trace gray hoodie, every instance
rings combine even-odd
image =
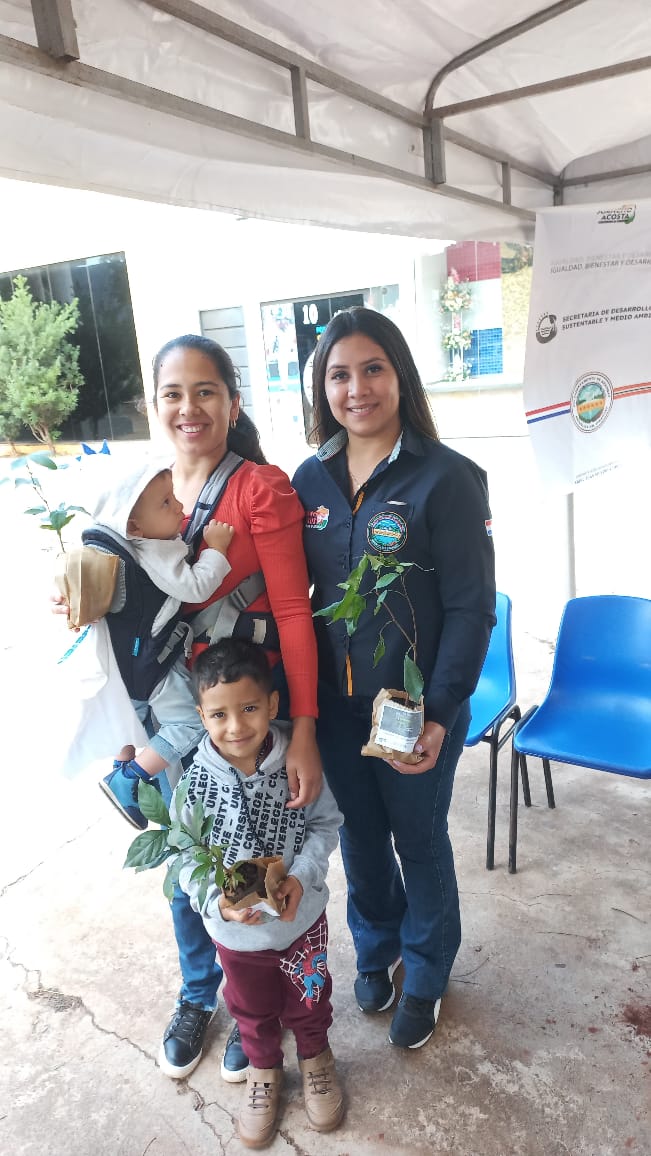
[[[283,950],[309,928],[324,911],[329,894],[325,881],[329,857],[338,844],[338,830],[343,818],[325,781],[318,799],[300,810],[287,810],[285,805],[289,798],[285,758],[292,727],[286,723],[271,723],[273,748],[257,772],[248,777],[230,766],[214,747],[208,735],[201,741],[193,763],[181,781],[189,781],[187,801],[180,817],[187,817],[188,808],[196,799],[200,800],[206,813],[216,815],[211,843],[225,846],[224,862],[227,867],[240,860],[265,855],[282,855],[287,871],[301,882],[304,891],[293,922],[283,922],[269,915],[263,923],[251,926],[224,920],[218,907],[219,889],[214,884],[209,887],[203,907],[198,902],[199,882],[191,879],[194,863],[188,855],[179,877],[180,887],[189,895],[193,908],[201,914],[207,930],[213,940],[234,951]],[[247,807],[240,802],[243,793]]]

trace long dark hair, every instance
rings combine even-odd
[[[397,374],[400,388],[400,417],[403,424],[408,424],[414,431],[431,440],[438,441],[439,437],[422,382],[409,347],[400,329],[385,315],[362,306],[355,306],[337,314],[332,318],[317,344],[313,366],[313,424],[309,439],[311,444],[322,445],[342,427],[334,417],[327,399],[325,386],[327,362],[333,346],[343,339],[357,333],[363,334],[382,348]]]
[[[186,334],[170,340],[157,352],[153,360],[154,405],[157,409],[157,393],[160,370],[164,358],[175,349],[189,349],[197,351],[210,359],[219,377],[225,384],[230,398],[234,399],[240,392],[240,375],[227,352],[218,343],[207,337],[193,334]],[[260,465],[267,464],[260,442],[258,430],[241,406],[235,428],[229,428],[227,440],[228,449],[248,460]]]

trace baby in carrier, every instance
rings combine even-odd
[[[137,714],[149,733],[158,725],[149,747],[165,765],[175,765],[194,750],[204,733],[186,663],[194,633],[182,617],[181,608],[184,603],[202,604],[221,585],[231,568],[225,556],[233,536],[233,528],[221,522],[209,522],[202,528],[205,547],[192,565],[188,558],[190,548],[180,535],[184,520],[183,507],[174,495],[170,470],[149,459],[125,470],[114,458],[97,464],[94,474],[100,485],[88,507],[95,525],[82,533],[83,545],[120,558],[114,594],[106,619],[119,671]],[[160,789],[159,781],[138,764],[133,746],[124,746],[114,761],[113,770],[99,785],[131,824],[142,830],[148,825],[138,806],[138,784],[141,779]]]

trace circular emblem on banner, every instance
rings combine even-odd
[[[613,388],[610,379],[604,374],[597,372],[584,373],[575,383],[570,400],[571,417],[576,427],[583,432],[592,432],[600,427],[607,418],[613,403]]]
[[[370,545],[381,553],[390,553],[398,551],[406,542],[408,530],[406,522],[402,516],[391,511],[375,514],[370,520],[367,529],[367,539]]]
[[[557,316],[552,313],[548,313],[541,316],[538,320],[535,333],[537,341],[544,344],[549,342],[557,335]]]

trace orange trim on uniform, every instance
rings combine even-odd
[[[359,491],[357,499],[352,509],[353,516],[357,513],[364,499],[365,493],[363,488]]]

